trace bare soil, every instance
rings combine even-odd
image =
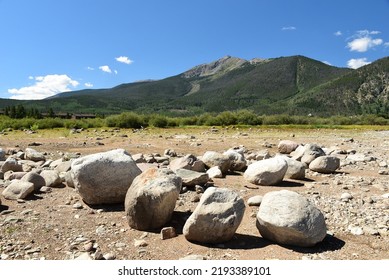
[[[335,130],[327,129],[316,130],[310,129],[225,129],[194,128],[190,129],[151,129],[134,132],[130,130],[88,130],[73,134],[66,130],[46,130],[31,134],[19,131],[13,131],[0,135],[0,147],[24,149],[33,143],[36,150],[47,153],[48,158],[57,159],[66,152],[84,155],[123,147],[131,154],[141,153],[145,154],[158,153],[163,155],[165,149],[174,149],[180,156],[191,153],[200,157],[206,151],[224,151],[235,146],[243,145],[250,151],[268,150],[274,156],[277,152],[277,145],[280,140],[290,139],[300,143],[314,143],[327,147],[335,146],[345,150],[351,149],[376,157],[377,161],[343,165],[337,174],[323,175],[308,171],[305,181],[287,180],[277,186],[255,186],[245,181],[240,173],[229,174],[224,179],[214,179],[215,186],[231,188],[239,192],[245,200],[254,195],[263,195],[269,191],[285,189],[296,191],[312,199],[325,214],[329,233],[323,242],[311,248],[288,247],[276,244],[261,237],[255,225],[258,208],[247,206],[243,220],[233,240],[218,245],[198,244],[187,241],[182,234],[182,227],[197,204],[195,197],[201,195],[192,190],[180,195],[170,226],[176,229],[179,236],[161,241],[160,232],[144,232],[131,229],[127,224],[123,205],[114,205],[91,207],[85,204],[75,190],[69,187],[54,188],[48,193],[38,193],[24,201],[9,201],[1,197],[0,216],[0,253],[2,259],[73,259],[87,250],[93,258],[108,254],[117,259],[150,259],[159,260],[178,259],[192,254],[201,255],[206,259],[239,260],[267,259],[296,260],[300,259],[367,260],[389,259],[389,198],[381,198],[389,190],[388,175],[379,175],[378,170],[387,169],[378,163],[389,159],[389,132],[360,129]],[[355,220],[363,230],[369,219],[375,219],[375,214],[379,215],[377,231],[354,235],[347,227]],[[337,203],[344,192],[350,192],[354,197],[351,203]],[[136,240],[144,240],[140,247],[135,245]],[[74,207],[77,202],[82,204],[82,210]],[[368,211],[359,211],[368,204]]]

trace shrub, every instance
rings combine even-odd
[[[151,126],[160,128],[164,128],[168,126],[168,122],[167,117],[160,115],[153,115],[149,120],[148,124]]]
[[[124,112],[126,113],[122,113],[119,115],[114,115],[106,118],[105,120],[106,126],[110,127],[131,128],[140,128],[146,125],[144,124],[142,119],[138,114],[131,112]]]

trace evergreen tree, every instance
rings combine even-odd
[[[49,108],[48,115],[49,118],[54,118],[55,116],[54,110],[51,108]]]

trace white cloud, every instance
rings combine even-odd
[[[88,70],[92,71],[95,70],[93,67],[88,66],[87,69]]]
[[[100,66],[99,69],[104,72],[108,73],[112,73],[112,71],[109,66],[105,65],[104,66]]]
[[[350,59],[347,63],[348,67],[354,69],[356,69],[369,64],[372,62],[367,61],[367,58],[360,58],[358,59]]]
[[[126,64],[132,64],[133,62],[132,60],[125,56],[122,56],[114,58],[116,59],[116,61]]]
[[[282,27],[281,30],[284,31],[293,31],[297,29],[296,27],[292,26],[285,26],[287,27]]]
[[[332,64],[330,62],[326,61],[321,61],[324,63],[330,66],[332,66]]]
[[[384,40],[380,39],[373,39],[370,37],[364,37],[362,38],[355,39],[347,44],[347,47],[351,50],[349,51],[365,52],[369,49],[382,44]]]
[[[336,36],[342,36],[343,35],[341,31],[337,31],[333,34]]]
[[[93,84],[89,82],[85,83],[84,85],[89,88],[93,87]]]
[[[389,42],[385,42],[384,45],[385,47],[389,47]]]
[[[379,31],[359,30],[355,35],[351,37],[352,41],[348,42],[347,47],[351,50],[349,51],[365,52],[374,47],[383,44],[383,40],[380,38],[374,38],[370,35],[376,35],[382,33]]]
[[[30,86],[24,87],[18,89],[14,88],[12,89],[8,89],[8,93],[12,94],[11,99],[19,99],[30,100],[43,99],[54,95],[60,93],[69,91],[73,90],[69,87],[76,87],[80,84],[76,81],[71,79],[69,76],[65,75],[51,74],[53,75],[39,76],[35,77],[35,84]]]
[[[118,71],[116,70],[113,71],[115,72],[113,73],[118,74]]]

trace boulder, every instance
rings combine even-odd
[[[64,179],[67,186],[71,188],[75,188],[75,186],[73,180],[71,171],[69,171],[65,173]]]
[[[62,183],[62,181],[60,177],[58,172],[55,170],[43,170],[40,174],[40,175],[45,181],[45,186],[50,187],[59,187]]]
[[[285,159],[288,165],[288,168],[285,175],[285,178],[301,180],[301,179],[305,179],[305,173],[306,169],[305,164],[304,164],[301,162],[292,158],[290,158],[286,156],[284,156],[283,159]]]
[[[186,222],[183,228],[183,233],[186,239],[190,241],[194,241],[204,243],[222,243],[230,240],[234,235],[242,220],[245,209],[245,205],[243,200],[238,193],[228,189],[222,188],[209,187],[202,196],[198,205]]]
[[[251,183],[258,185],[275,185],[279,183],[283,180],[285,174],[288,168],[287,162],[281,157],[274,157],[276,158],[267,159],[255,162],[248,166],[248,167],[244,174],[244,178]]]
[[[83,200],[88,204],[94,205],[98,204],[123,203],[128,189],[135,177],[139,175],[141,171],[128,153],[123,149],[118,149],[105,152],[88,155],[74,160],[71,165],[71,173],[75,188],[79,193]]]
[[[203,185],[207,183],[209,179],[209,175],[206,173],[202,173],[185,169],[177,169],[175,172],[178,176],[182,178],[182,185],[184,186],[193,187],[197,185]]]
[[[207,151],[201,158],[207,168],[210,168],[214,166],[219,166],[219,167],[223,174],[227,173],[230,167],[230,160],[228,156],[217,152],[211,151]]]
[[[283,154],[289,154],[295,150],[299,145],[299,144],[293,141],[289,140],[281,140],[278,145],[278,151]]]
[[[325,152],[319,146],[315,144],[308,144],[304,146],[304,151],[303,156],[302,156],[300,161],[308,166],[313,160],[321,156],[325,156]]]
[[[320,210],[315,207],[308,199],[295,192],[284,190],[266,193],[258,210],[256,225],[262,237],[280,244],[307,247],[313,246],[324,239],[327,231],[324,217]]]
[[[205,172],[209,175],[209,178],[223,178],[223,174],[222,171],[221,171],[219,166],[216,166],[212,167]]]
[[[10,181],[15,179],[19,180],[28,172],[18,171],[20,172],[7,171],[4,175],[4,180],[8,180]]]
[[[61,161],[57,162],[57,164],[54,169],[60,173],[64,172],[68,172],[71,168],[71,164],[73,160],[65,161],[64,162],[61,158]]]
[[[6,173],[4,172],[11,171],[18,172],[23,171],[23,167],[21,163],[16,160],[17,159],[11,158],[10,157],[6,159],[6,160],[3,164],[1,168],[1,172]]]
[[[44,161],[46,160],[45,155],[43,153],[39,152],[34,149],[30,148],[26,148],[25,151],[25,159],[30,160],[35,162]]]
[[[46,185],[46,182],[44,178],[39,174],[33,171],[31,171],[27,173],[21,178],[21,181],[28,182],[32,183],[34,186],[34,190],[37,191],[42,187]]]
[[[0,148],[0,161],[5,161],[6,157],[5,158],[6,154],[6,151],[4,149]]]
[[[136,164],[137,163],[146,163],[146,160],[143,154],[141,153],[136,154],[132,155],[132,157]]]
[[[169,168],[174,171],[178,169],[184,169],[191,170],[199,172],[204,172],[205,170],[205,166],[203,162],[197,159],[197,157],[191,154],[188,154],[183,157],[177,158],[176,158],[170,162]]]
[[[228,157],[230,161],[230,165],[229,169],[232,171],[242,171],[247,167],[247,163],[243,154],[233,150],[229,150],[225,152],[222,154],[228,156]]]
[[[366,155],[362,153],[357,153],[353,154],[347,155],[346,160],[350,162],[366,162],[375,161],[375,158],[371,156]]]
[[[163,227],[171,219],[182,185],[182,179],[176,175],[173,171],[167,168],[162,169],[152,168],[144,172],[134,179],[130,187],[127,192],[125,199],[125,211],[127,218],[130,227],[140,230],[149,230]]]
[[[316,172],[323,173],[334,173],[340,166],[340,159],[336,157],[332,156],[321,156],[313,160],[309,165],[309,169]]]
[[[3,190],[2,194],[6,199],[11,200],[23,199],[25,198],[34,192],[34,187],[33,183],[21,181],[22,180],[14,180]]]

